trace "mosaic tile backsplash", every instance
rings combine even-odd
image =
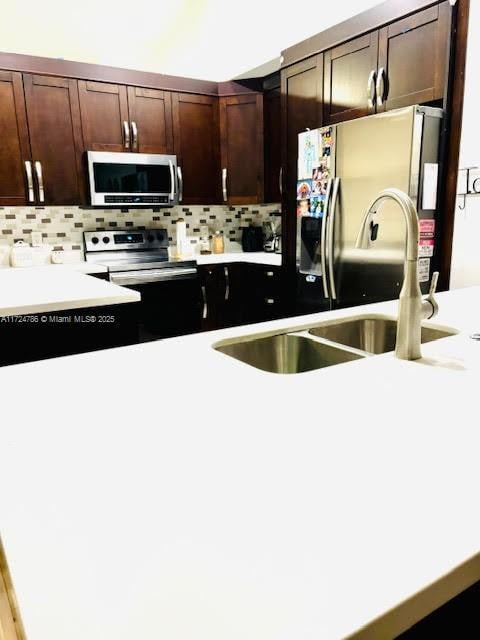
[[[187,233],[192,239],[200,238],[200,225],[208,225],[211,236],[217,229],[222,230],[226,240],[239,242],[241,238],[241,227],[248,226],[251,222],[259,224],[270,219],[278,226],[280,222],[280,204],[275,204],[236,207],[216,205],[208,206],[179,206],[161,210],[143,209],[122,210],[114,209],[91,209],[76,207],[0,207],[0,246],[11,245],[19,239],[31,243],[31,232],[41,232],[44,243],[50,245],[54,251],[80,251],[79,260],[83,252],[83,231],[122,228],[149,228],[162,227],[167,229],[171,245],[176,243],[175,225],[178,219],[182,218],[186,221]]]

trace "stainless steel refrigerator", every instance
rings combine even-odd
[[[398,298],[403,279],[406,228],[402,213],[393,202],[385,202],[377,217],[378,227],[372,229],[370,249],[356,249],[356,240],[365,211],[373,199],[385,188],[395,187],[409,194],[417,208],[420,219],[419,273],[422,290],[427,291],[432,271],[432,262],[435,256],[435,240],[438,224],[437,213],[440,143],[444,111],[436,108],[413,106],[299,134],[299,149],[297,187],[297,258],[299,311],[306,311],[351,306],[364,303]]]

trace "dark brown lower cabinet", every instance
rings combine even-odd
[[[285,313],[285,307],[282,289],[283,276],[281,268],[268,266],[243,263],[211,265],[200,267],[200,283],[203,299],[202,330],[212,330],[269,320],[282,317]]]

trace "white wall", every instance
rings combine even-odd
[[[480,10],[480,0],[473,0],[470,4],[470,11],[466,76],[465,95],[460,160],[460,167],[480,166]],[[463,198],[458,198],[455,219],[452,259],[452,268],[450,286],[454,288],[476,285],[480,285],[480,195],[467,197],[466,209],[462,212],[458,207],[458,202],[463,203]]]
[[[292,3],[273,0],[138,0],[29,0],[1,2],[0,47],[2,51],[74,60],[211,80],[227,80],[279,56],[281,50],[377,4],[380,0],[337,0],[333,2],[316,4],[310,0],[296,0]]]

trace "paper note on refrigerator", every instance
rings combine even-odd
[[[438,164],[434,163],[424,163],[423,186],[422,209],[425,210],[435,210],[437,206],[438,171]]]
[[[319,162],[320,147],[319,134],[318,129],[301,132],[298,137],[298,173],[297,180],[301,180],[312,179],[313,169],[318,166]]]

